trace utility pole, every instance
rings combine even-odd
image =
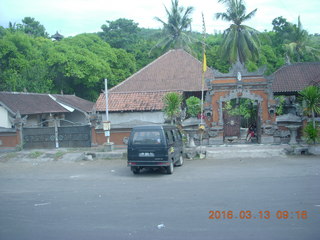
[[[107,141],[106,143],[107,149],[107,151],[112,151],[112,147],[113,143],[110,143],[110,136],[111,122],[109,120],[109,113],[108,96],[108,92],[107,79],[105,79],[105,92],[106,114],[105,118],[106,117],[105,121],[103,123],[103,130],[104,130]]]
[[[204,82],[205,74],[205,73],[207,70],[206,56],[205,47],[206,28],[205,25],[204,15],[202,12],[203,30],[203,40],[202,45],[203,49],[203,54],[202,73],[202,78],[201,87],[202,85],[201,94],[201,104],[200,123],[199,129],[200,131],[200,152],[199,156],[202,160],[205,156],[202,151],[203,139],[203,135],[205,131],[205,124],[203,123],[204,115],[204,86],[205,80]]]

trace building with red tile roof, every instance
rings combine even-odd
[[[180,49],[170,50],[134,74],[118,85],[109,90],[108,94],[109,98],[109,109],[111,121],[117,124],[123,122],[128,122],[133,120],[137,120],[162,123],[165,120],[162,112],[163,105],[162,100],[165,94],[169,92],[176,92],[187,95],[200,95],[202,86],[201,82],[202,72],[202,63],[197,59],[185,51]],[[99,112],[105,112],[105,94],[101,93],[96,103],[96,110]],[[209,67],[205,74],[205,78],[213,78],[213,72]],[[126,116],[118,113],[135,112],[135,115],[131,114],[132,117]],[[206,85],[204,90],[207,90]],[[113,118],[114,115],[118,117]]]
[[[296,63],[289,65],[285,65],[269,76],[272,80],[272,89],[275,95],[290,95],[295,94],[299,91],[303,90],[306,87],[310,85],[320,85],[320,62],[307,62],[303,63]]]

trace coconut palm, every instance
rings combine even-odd
[[[301,57],[306,53],[307,53],[313,56],[317,59],[319,60],[320,58],[320,52],[319,50],[309,46],[307,44],[309,36],[307,31],[303,29],[300,19],[300,15],[298,18],[298,25],[293,25],[293,30],[289,37],[289,43],[285,44],[285,47],[287,52],[287,56],[293,58],[296,56],[297,63],[301,61]]]
[[[190,35],[189,37],[190,31],[187,30],[191,28],[191,21],[192,23],[191,15],[194,9],[194,8],[189,6],[185,9],[184,7],[180,6],[178,0],[171,0],[172,7],[169,11],[165,5],[165,9],[167,16],[167,22],[157,17],[155,19],[163,24],[162,34],[161,38],[155,47],[161,47],[166,50],[172,48],[176,49],[181,48],[186,50],[190,52],[191,50],[189,46],[192,41]]]
[[[259,57],[259,50],[260,44],[258,36],[259,32],[252,28],[242,24],[246,21],[252,18],[256,14],[257,9],[254,10],[247,14],[246,13],[246,8],[243,0],[219,0],[218,2],[224,3],[227,7],[227,11],[222,13],[216,13],[216,19],[220,19],[231,22],[230,27],[224,31],[224,39],[221,47],[221,51],[222,57],[226,59],[231,63],[238,61],[244,63],[248,60],[256,61]]]

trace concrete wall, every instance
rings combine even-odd
[[[4,107],[0,106],[0,127],[9,128],[11,128],[11,124],[9,120],[9,117],[8,112]]]
[[[70,113],[66,113],[65,115],[65,119],[74,123],[84,124],[88,123],[86,119],[85,114],[77,110],[74,110],[74,111]],[[69,125],[68,123],[64,123],[64,121],[61,121],[61,125],[65,125],[65,124]]]
[[[113,113],[109,113],[109,122],[110,120],[112,124],[116,124],[128,122],[136,120],[148,122],[157,123],[164,123],[165,119],[164,118],[164,113],[159,111],[154,111],[156,112],[131,112]],[[104,113],[102,116],[104,122],[106,117]]]
[[[40,118],[39,114],[31,114],[33,115],[28,115],[27,120],[25,126],[26,127],[39,127],[40,119]]]

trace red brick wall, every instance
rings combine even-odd
[[[116,145],[124,145],[123,140],[124,137],[129,137],[131,129],[119,129],[115,130],[111,130],[110,142],[112,142]],[[95,144],[102,145],[107,141],[105,135],[104,131],[101,129],[94,129],[94,130],[92,133],[92,143]]]
[[[17,133],[7,132],[9,133],[3,132],[5,133],[0,133],[0,138],[1,144],[0,142],[0,147],[15,147],[20,144],[20,141],[19,132]]]

